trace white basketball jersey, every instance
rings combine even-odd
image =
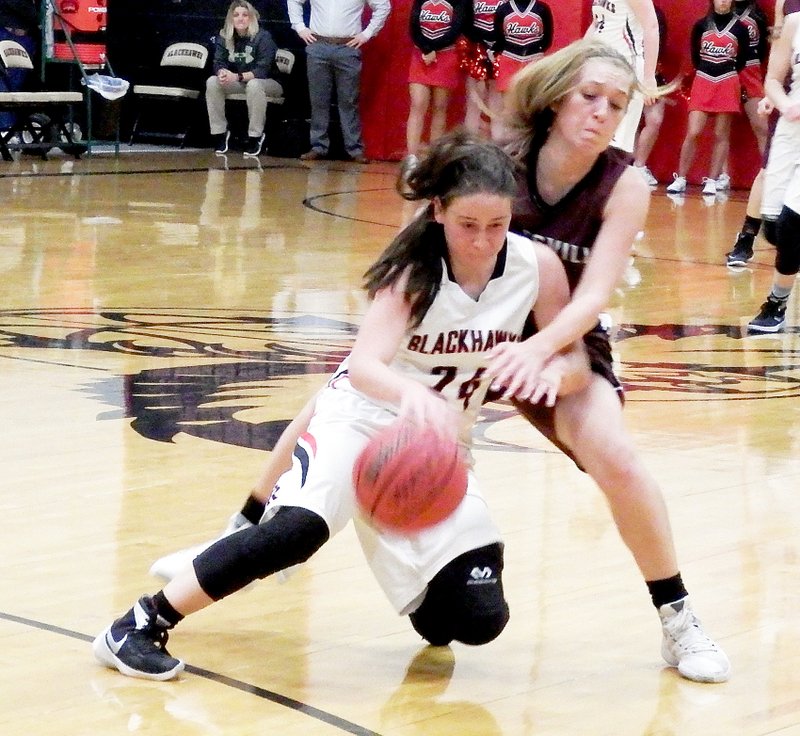
[[[764,179],[761,206],[762,216],[776,220],[785,206],[796,212],[800,212],[800,121],[792,121],[783,116],[779,117],[771,142],[770,152]],[[791,81],[788,96],[792,102],[800,101],[800,23],[792,39],[791,70]]]
[[[489,353],[500,342],[520,340],[525,322],[537,298],[539,286],[538,269],[534,246],[527,238],[509,232],[506,247],[495,274],[477,300],[466,294],[457,283],[450,278],[444,263],[440,290],[419,326],[408,331],[390,367],[438,391],[455,408],[463,413],[460,438],[467,447],[470,443],[471,431],[489,384],[484,375]],[[335,378],[335,388],[342,388],[340,381]]]
[[[592,7],[594,35],[627,57],[633,65],[635,59],[644,55],[644,33],[641,25],[632,10],[627,0],[593,0]]]
[[[798,24],[792,42],[791,71],[791,82],[788,94],[789,98],[794,101],[800,99],[800,24]]]
[[[356,513],[352,472],[357,457],[371,436],[396,419],[397,406],[377,403],[352,387],[344,361],[328,382],[328,387],[317,395],[314,415],[295,452],[292,469],[284,474],[276,486],[264,515],[268,519],[281,505],[304,507],[323,517],[333,537],[355,516],[356,528],[367,559],[381,587],[398,612],[405,614],[419,605],[430,579],[451,560],[467,551],[501,541],[500,532],[490,518],[487,506],[479,491],[473,470],[469,470],[466,496],[453,514],[442,522],[409,537],[379,532]],[[399,350],[390,365],[395,370],[434,389],[462,413],[460,440],[467,449],[471,443],[471,430],[490,382],[483,376],[491,349],[500,342],[520,340],[527,319],[539,293],[539,273],[534,244],[525,237],[509,233],[493,275],[477,301],[468,295],[449,276],[444,262],[440,289],[420,325],[407,331]]]

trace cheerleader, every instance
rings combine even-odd
[[[734,0],[734,13],[747,30],[749,39],[746,66],[739,74],[742,91],[742,102],[744,110],[754,134],[759,152],[764,158],[768,133],[768,121],[767,116],[758,113],[759,104],[765,97],[762,69],[762,65],[767,53],[767,40],[769,31],[765,15],[754,0]],[[722,172],[715,182],[717,191],[730,189],[727,161]],[[760,180],[755,179],[751,189],[755,189],[760,198]]]
[[[738,72],[745,67],[749,45],[749,37],[746,29],[733,12],[733,0],[712,0],[709,13],[694,24],[691,36],[692,61],[696,71],[690,92],[687,132],[681,148],[678,171],[674,176],[674,182],[667,187],[667,194],[682,194],[687,188],[686,176],[695,156],[698,139],[710,117],[715,119],[715,138],[710,167],[710,176],[704,179],[703,195],[717,195],[716,181],[728,156],[730,129],[733,115],[741,111],[741,88]]]
[[[494,21],[497,10],[504,0],[472,0],[472,22],[465,30],[466,37],[461,47],[462,66],[467,72],[464,126],[471,132],[480,133],[483,123],[483,113],[487,110],[502,110],[502,97],[497,88],[497,65],[493,49],[495,42]]]
[[[503,95],[507,90],[514,74],[523,67],[540,59],[552,44],[553,32],[553,19],[549,6],[539,0],[511,0],[501,4],[497,9],[494,22],[494,55],[497,66],[496,88],[499,95]],[[491,121],[492,137],[496,140],[503,138],[503,128],[500,118],[496,117]]]
[[[459,86],[461,79],[460,61],[455,45],[466,24],[472,23],[472,0],[453,0],[447,3],[436,0],[414,0],[410,18],[410,33],[414,46],[409,71],[409,84],[410,108],[406,131],[408,163],[413,168],[420,150],[427,111],[431,108],[429,142],[433,142],[443,134],[446,129],[448,106],[452,92]]]

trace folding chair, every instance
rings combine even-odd
[[[130,138],[131,145],[136,138],[145,136],[173,138],[179,140],[182,149],[193,122],[200,113],[196,104],[205,83],[205,70],[209,50],[201,44],[186,42],[172,44],[166,48],[162,56],[159,69],[163,76],[162,82],[172,83],[153,85],[137,84],[132,87],[137,111]],[[162,122],[158,130],[144,131],[140,130],[140,124],[146,110],[153,111],[160,115]],[[184,119],[178,132],[174,132],[174,114],[180,111]],[[173,125],[168,131],[164,119],[169,118]],[[169,105],[171,109],[165,110],[163,104]]]
[[[72,122],[74,105],[84,103],[84,96],[81,92],[29,91],[0,92],[0,111],[13,113],[15,121],[11,127],[0,132],[0,154],[5,161],[13,160],[11,150],[35,151],[46,160],[48,150],[57,145],[65,152],[78,158],[88,147],[74,139]],[[10,40],[0,41],[0,74],[7,76],[7,69],[18,68],[32,70],[34,66],[29,54],[21,44]]]

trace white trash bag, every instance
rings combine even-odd
[[[106,99],[111,100],[115,100],[121,98],[127,93],[130,86],[129,82],[121,78],[107,75],[97,74],[92,74],[87,77],[83,83]]]

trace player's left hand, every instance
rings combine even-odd
[[[522,399],[527,399],[534,394],[540,381],[540,375],[549,356],[540,352],[535,340],[530,339],[523,342],[504,342],[494,348],[490,354],[490,362],[486,372],[488,376],[492,379],[491,390],[496,391],[503,390],[503,396],[512,396]]]

